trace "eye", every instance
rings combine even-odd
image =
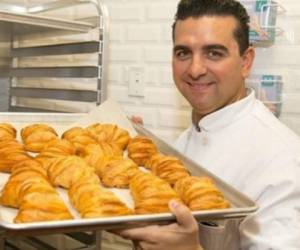
[[[188,59],[191,53],[187,50],[182,49],[174,51],[174,55],[177,59],[182,60]]]
[[[224,54],[221,52],[217,50],[210,50],[212,51],[208,51],[207,56],[208,58],[212,60],[216,60],[220,59],[224,57]]]

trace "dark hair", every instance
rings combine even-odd
[[[177,7],[177,11],[175,15],[175,20],[173,24],[172,31],[173,39],[174,41],[174,35],[176,23],[179,20],[184,20],[190,17],[197,18],[205,16],[232,16],[236,19],[237,23],[237,27],[234,32],[234,36],[239,46],[239,51],[241,56],[249,46],[249,22],[250,18],[242,4],[234,0],[180,0],[180,1]]]

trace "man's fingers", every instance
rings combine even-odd
[[[132,116],[131,118],[132,122],[142,125],[143,125],[143,121],[142,117],[138,116]]]
[[[180,227],[194,231],[194,230],[197,231],[198,230],[198,226],[197,222],[190,211],[185,205],[181,204],[174,200],[171,200],[169,204],[169,207],[171,211],[175,216]]]
[[[144,241],[151,241],[151,236],[157,227],[158,226],[146,226],[148,227],[140,228],[134,228],[130,229],[118,230],[117,234],[121,236],[122,237],[133,240]]]

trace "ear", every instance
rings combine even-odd
[[[255,56],[255,51],[253,47],[249,47],[244,53],[242,57],[242,75],[244,79],[247,78],[250,74],[253,63]]]

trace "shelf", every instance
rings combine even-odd
[[[57,78],[66,77],[90,78],[95,78],[99,77],[99,68],[96,66],[78,66],[74,67],[38,67],[16,68],[11,68],[9,74],[12,77],[59,77]]]
[[[92,41],[90,42],[83,42],[75,43],[61,44],[42,46],[29,47],[17,48],[13,48],[11,51],[11,56],[14,57],[23,57],[38,56],[57,55],[76,54],[87,53],[91,53],[98,52],[100,49],[100,43],[97,41]]]
[[[43,113],[54,113],[52,112],[59,113],[68,113],[67,111],[62,111],[47,109],[41,109],[29,107],[14,105],[15,106],[10,106],[9,108],[9,112],[26,112]],[[68,112],[70,113],[72,112]]]
[[[20,97],[33,98],[39,98],[52,99],[63,100],[87,102],[93,102],[97,101],[98,91],[81,90],[61,89],[36,88],[22,87],[11,87],[10,92],[12,96]]]
[[[55,29],[69,31],[84,32],[88,32],[90,29],[95,28],[95,25],[90,23],[85,22],[73,21],[56,18],[52,18],[42,16],[27,14],[14,13],[6,11],[0,10],[0,25],[7,24],[14,24],[14,32],[21,34],[31,32],[36,32],[45,31],[48,29]]]

